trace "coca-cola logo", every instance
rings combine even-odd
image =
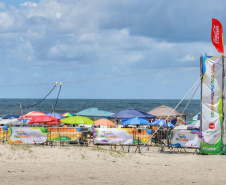
[[[215,124],[213,123],[209,123],[209,129],[214,129],[215,128]]]
[[[217,44],[219,44],[220,41],[218,40],[220,39],[219,34],[220,30],[219,26],[215,25],[213,25],[213,30],[214,36],[213,41]]]

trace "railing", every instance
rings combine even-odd
[[[5,127],[0,127],[0,142],[4,142],[2,143],[7,142],[7,135],[8,133],[6,129],[3,128]]]
[[[64,127],[58,128],[53,128],[49,127],[47,131],[47,140],[50,146],[54,146],[58,144],[63,145],[75,144],[80,145],[88,145],[87,136],[87,132],[85,129],[74,127],[76,128],[62,128]]]

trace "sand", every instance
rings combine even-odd
[[[61,185],[74,184],[153,184],[172,184],[177,185],[186,184],[226,184],[226,178],[224,172],[226,169],[226,156],[220,155],[200,155],[189,153],[176,153],[172,154],[166,153],[159,153],[157,147],[150,148],[150,151],[142,150],[142,153],[131,153],[115,151],[108,151],[109,147],[102,148],[93,146],[85,147],[72,146],[64,147],[59,146],[52,148],[48,146],[36,146],[18,145],[0,144],[0,171],[1,177],[0,184],[8,185],[15,184],[32,184],[36,185],[47,184]]]

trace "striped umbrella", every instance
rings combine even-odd
[[[32,118],[30,119],[35,118],[37,118],[35,117],[46,115],[44,113],[37,111],[33,111],[28,113],[24,115],[22,116],[24,117],[21,116],[17,119],[22,120],[24,118]]]
[[[72,117],[73,115],[74,114],[68,112],[66,113],[61,114],[62,116],[67,117]]]

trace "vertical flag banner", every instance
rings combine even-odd
[[[223,129],[223,138],[222,136],[223,144],[223,153],[226,154],[226,79],[224,76],[224,92],[223,90],[224,94],[223,92],[224,96],[222,97],[224,97],[223,102],[224,108],[223,112],[224,110],[224,114]],[[224,71],[226,71],[226,65],[224,65]],[[225,57],[224,56],[224,61],[226,61]]]
[[[213,44],[218,51],[219,52],[223,55],[224,55],[224,50],[223,35],[223,28],[221,24],[218,20],[213,18],[212,21],[211,39]]]
[[[222,138],[221,136],[222,130],[221,130],[223,122],[222,117],[223,110],[222,109],[222,81],[223,83],[222,76],[222,57],[213,57],[206,56],[202,57],[202,63],[203,68],[202,95],[202,111],[201,109],[202,115],[202,130],[201,153],[204,154],[221,154],[221,150]]]

